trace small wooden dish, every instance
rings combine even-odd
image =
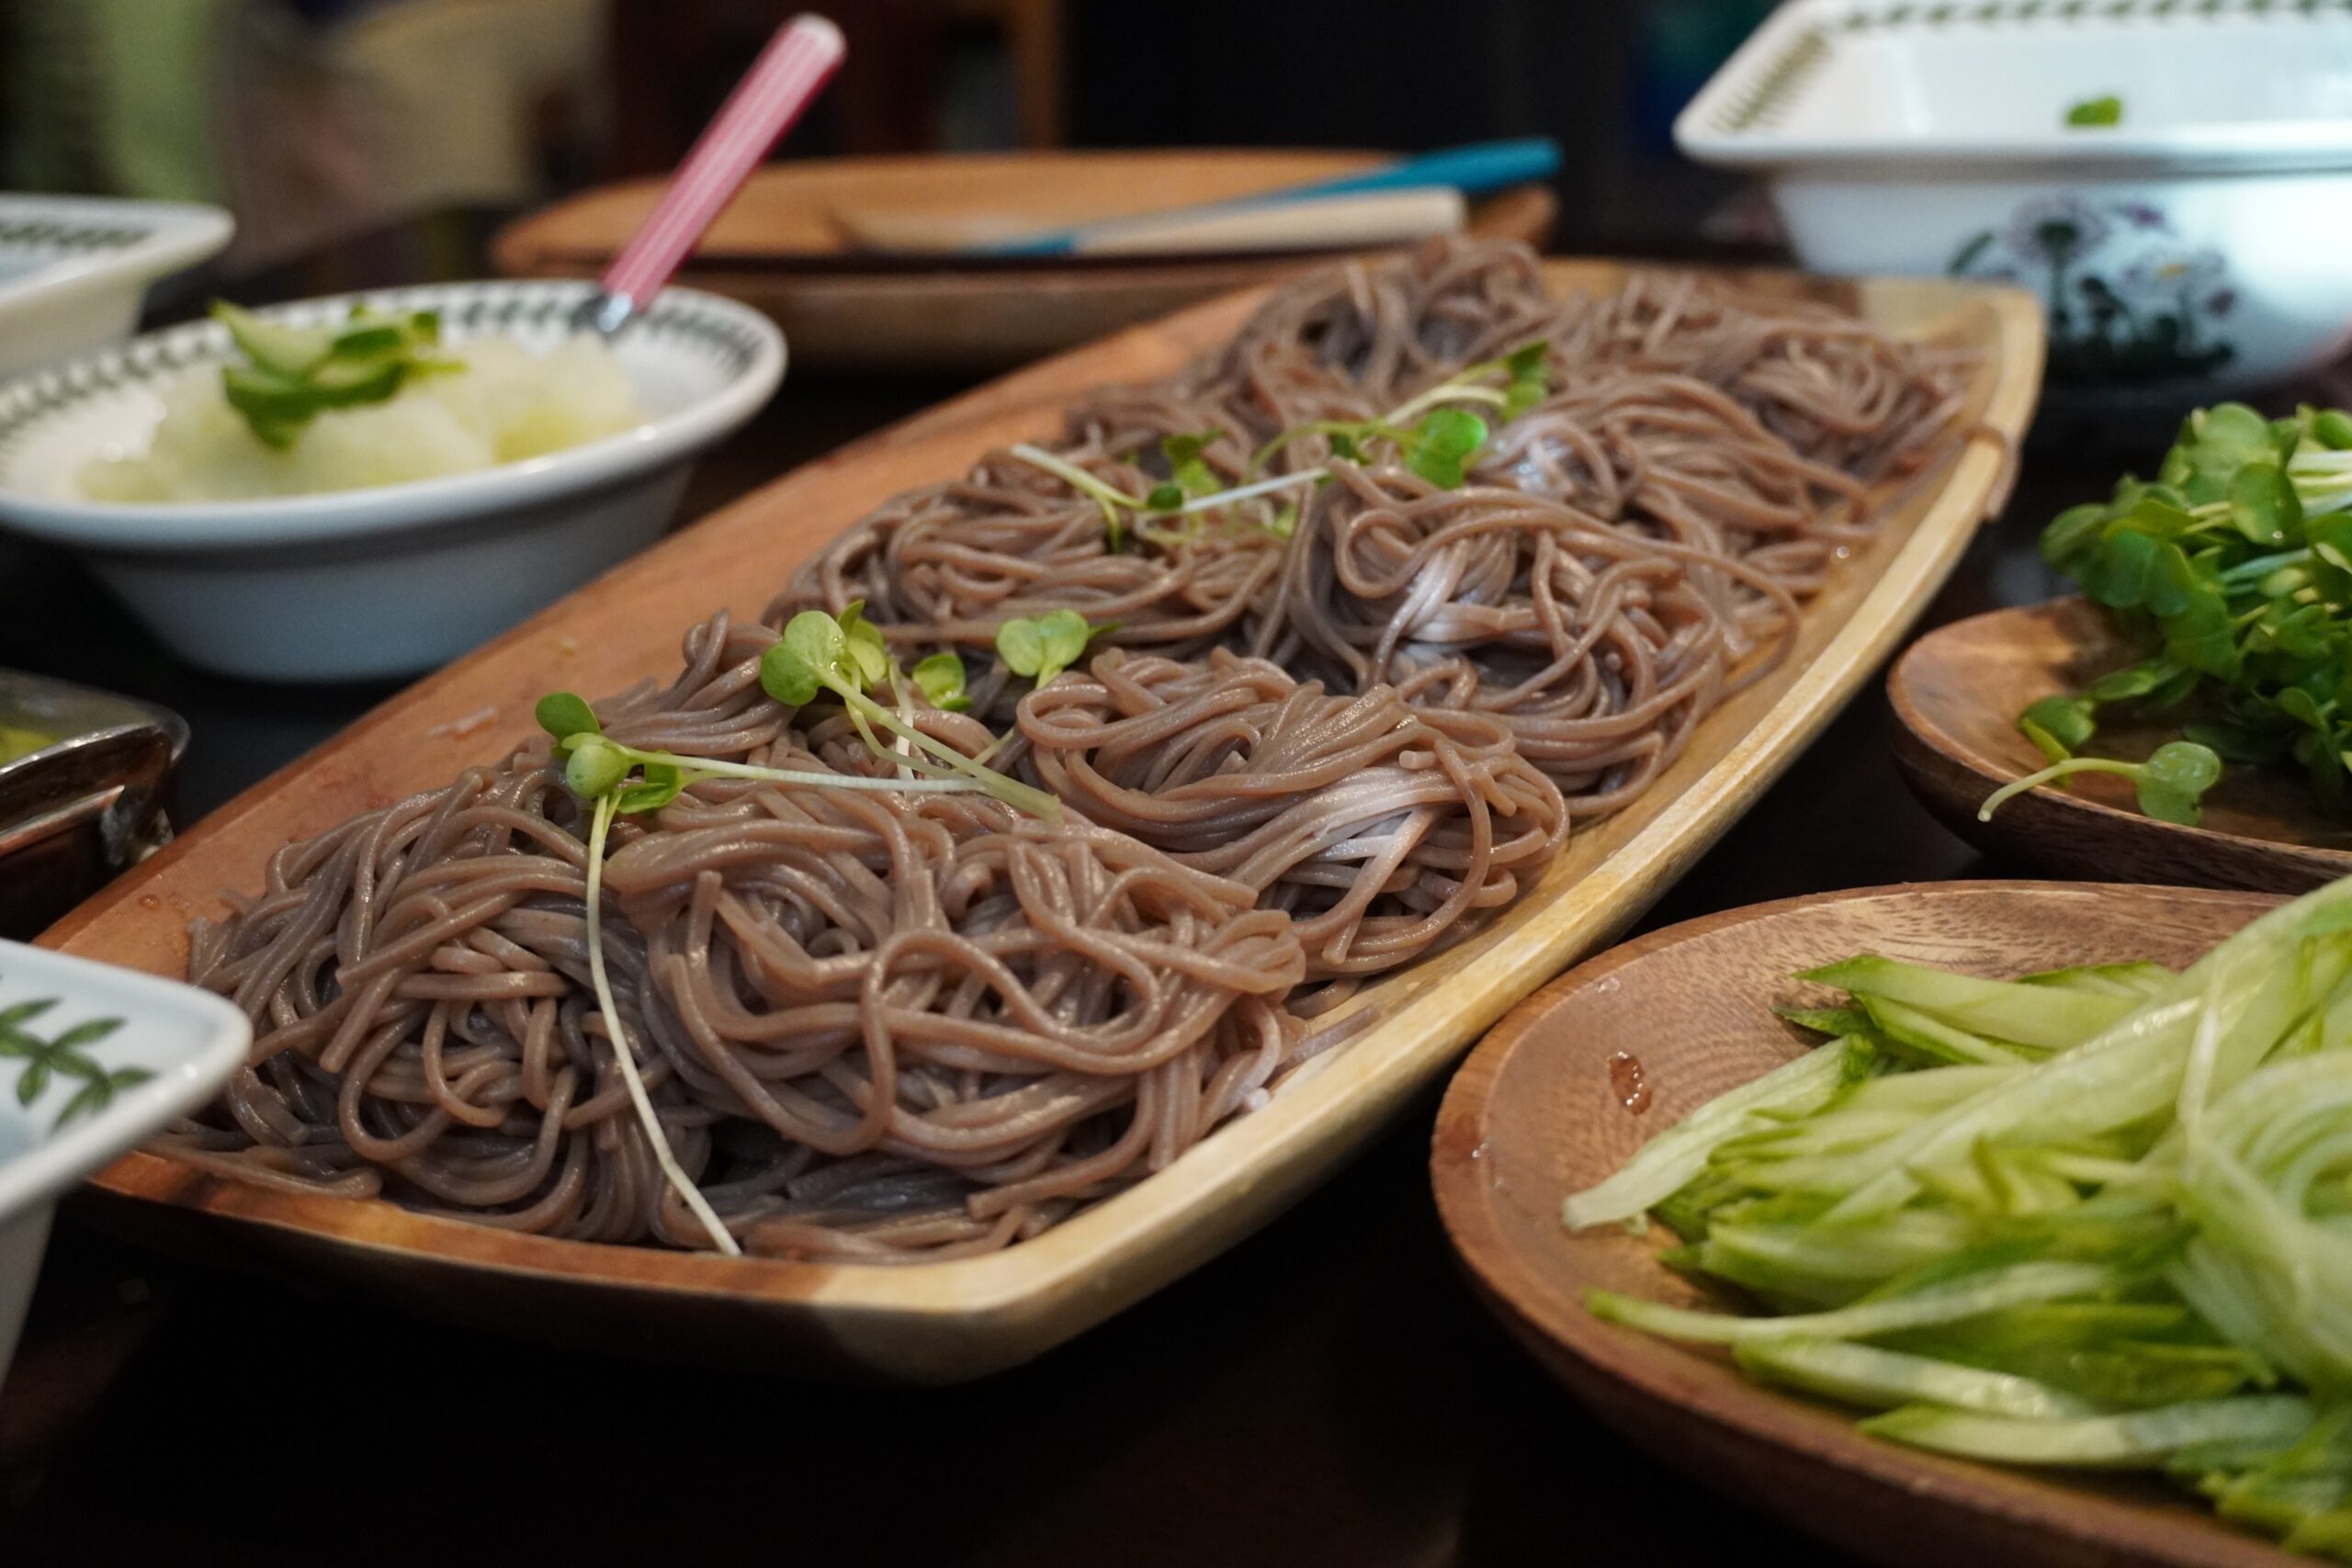
[[[2352,874],[2352,825],[2324,813],[2301,778],[2288,772],[2233,765],[2205,798],[2202,823],[2190,829],[2140,813],[2131,782],[2111,774],[2076,774],[2064,789],[2045,786],[2009,800],[1985,823],[1976,819],[1982,802],[1995,790],[2045,765],[2041,752],[2015,728],[2018,715],[2041,696],[2079,692],[2092,680],[2137,661],[2096,607],[2079,597],[1994,612],[1947,626],[1921,638],[1895,664],[1888,678],[1889,697],[1899,721],[1895,755],[1913,791],[1949,829],[1986,852],[2049,871],[2098,878],[2297,892]],[[2178,734],[2177,724],[2130,724],[2103,717],[2093,752],[2138,761]]]
[[[1583,965],[1528,998],[1486,1038],[1451,1085],[1433,1134],[1432,1176],[1441,1215],[1476,1284],[1510,1329],[1598,1416],[1662,1459],[1842,1547],[1900,1568],[2277,1568],[2302,1561],[2224,1524],[2159,1483],[2000,1470],[1907,1449],[1860,1434],[1852,1413],[1751,1383],[1718,1351],[1650,1337],[1592,1318],[1581,1303],[1598,1287],[1686,1304],[1724,1305],[1657,1261],[1670,1236],[1563,1228],[1561,1200],[1614,1172],[1647,1140],[1715,1096],[1798,1054],[1805,1038],[1770,1009],[1809,990],[1788,976],[1862,950],[1998,976],[2083,963],[2145,957],[2184,965],[2276,901],[2255,894],[2105,885],[2017,882],[1929,885],[1795,899],[1727,912],[1657,931]]]
[[[1001,369],[1311,264],[1300,254],[1169,257],[1023,257],[888,256],[860,252],[842,217],[860,213],[997,223],[1008,230],[1040,230],[1226,199],[1361,171],[1388,159],[1370,152],[1183,151],[1058,152],[815,160],[780,164],[757,172],[710,231],[678,281],[759,308],[785,329],[797,369],[965,372]],[[663,184],[655,179],[600,187],[518,220],[497,235],[492,260],[503,276],[595,277],[653,208]],[[1549,235],[1557,205],[1548,187],[1524,185],[1472,203],[1468,233],[1539,244]]]

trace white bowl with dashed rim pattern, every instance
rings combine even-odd
[[[39,1269],[56,1201],[65,1190],[213,1097],[243,1061],[251,1041],[250,1024],[242,1010],[219,996],[183,984],[13,942],[0,941],[0,1381],[5,1375]]]
[[[322,494],[227,502],[127,504],[86,499],[74,478],[93,457],[143,450],[164,410],[159,389],[171,377],[211,373],[234,355],[225,328],[209,321],[158,333],[0,384],[0,526],[71,547],[180,657],[218,671],[277,681],[334,681],[408,674],[435,666],[495,635],[653,541],[674,512],[696,457],[750,420],[774,393],[786,367],[783,337],[761,313],[713,295],[665,289],[613,344],[647,419],[630,430],[548,455],[458,476]],[[510,280],[422,287],[313,299],[260,313],[303,325],[343,320],[356,304],[390,310],[437,310],[448,342],[497,333],[541,351],[567,336],[590,284]]]

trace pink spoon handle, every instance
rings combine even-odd
[[[654,211],[603,276],[604,292],[640,308],[667,282],[748,176],[805,110],[844,60],[845,43],[838,28],[825,17],[802,14],[778,31],[690,152]]]

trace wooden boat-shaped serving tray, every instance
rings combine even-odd
[[[1758,795],[1892,651],[1998,498],[2008,463],[1998,439],[1977,437],[1937,474],[1889,500],[1886,523],[1810,608],[1788,660],[1705,720],[1680,759],[1633,808],[1579,831],[1541,884],[1482,937],[1366,992],[1362,1032],[1259,1111],[1217,1132],[1163,1171],[1027,1243],[982,1258],[898,1267],[745,1259],[520,1235],[370,1201],[300,1195],[210,1177],[148,1154],[133,1154],[100,1175],[95,1217],[158,1244],[349,1282],[432,1314],[524,1334],[705,1359],[931,1382],[966,1379],[1027,1360],[1143,1297],[1251,1233],[1336,1168],[1513,1003],[1626,927]],[[675,669],[683,631],[721,606],[754,617],[799,562],[891,494],[957,474],[990,447],[1057,432],[1064,406],[1095,387],[1161,377],[1231,334],[1261,295],[1217,300],[1024,370],[796,471],[607,574],[512,632],[393,698],[329,743],[241,795],[47,933],[50,946],[166,975],[183,971],[189,917],[220,909],[222,889],[254,887],[274,849],[503,754],[532,732],[532,703],[551,688],[603,693]],[[2024,293],[1936,280],[1838,282],[1763,274],[1754,284],[1839,302],[1892,332],[1978,350],[1974,407],[1987,430],[2014,441],[2029,421],[2042,367],[2041,318]],[[1611,288],[1624,273],[1610,263],[1552,263],[1555,288]]]

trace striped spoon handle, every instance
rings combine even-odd
[[[674,273],[742,184],[830,80],[846,55],[842,34],[832,22],[817,15],[800,15],[781,28],[694,146],[652,213],[606,270],[593,324],[608,333],[651,299]]]

